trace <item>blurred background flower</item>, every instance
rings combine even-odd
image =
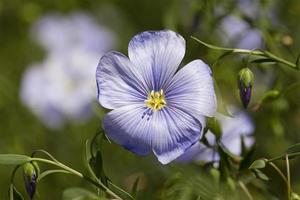
[[[207,145],[200,142],[195,144],[189,149],[180,157],[179,157],[178,161],[185,161],[183,162],[192,161],[217,162],[219,161],[220,157],[217,151],[216,147],[218,143],[226,149],[231,153],[237,156],[241,156],[243,143],[246,148],[250,148],[254,143],[254,138],[252,134],[254,133],[254,125],[249,116],[244,112],[237,110],[237,108],[231,107],[232,116],[227,116],[223,114],[217,114],[216,118],[220,124],[221,133],[221,137],[217,140],[216,135],[209,130],[205,133],[205,137],[207,141]]]
[[[139,32],[150,30],[172,29],[184,37],[187,43],[187,50],[182,66],[192,60],[201,58],[212,67],[213,76],[215,81],[219,112],[225,112],[227,105],[233,105],[239,109],[242,109],[236,82],[238,73],[246,65],[244,61],[246,57],[231,55],[220,60],[217,65],[213,65],[223,52],[208,49],[191,39],[191,35],[212,44],[230,47],[261,48],[266,49],[279,56],[295,62],[299,50],[300,42],[299,32],[300,2],[296,0],[277,1],[265,0],[136,0],[129,1],[119,0],[54,0],[50,1],[22,0],[1,0],[0,6],[0,153],[17,153],[29,155],[33,150],[43,148],[75,168],[84,171],[81,155],[85,140],[93,135],[100,127],[100,120],[106,111],[92,101],[96,98],[94,73],[101,55],[111,49],[126,52],[131,38]],[[255,126],[255,148],[253,158],[272,157],[280,154],[290,145],[300,141],[300,106],[299,73],[280,65],[255,63],[249,63],[249,67],[254,73],[253,93],[247,114]],[[162,167],[154,157],[139,157],[114,144],[104,143],[103,153],[104,169],[113,182],[125,188],[132,188],[133,181],[126,181],[129,176],[142,173],[147,183],[139,193],[142,200],[164,199],[174,188],[162,187],[184,179],[173,199],[195,199],[196,193],[205,197],[212,198],[211,194],[219,195],[217,191],[207,192],[218,187],[206,183],[215,182],[212,177],[202,178],[209,170],[200,168],[194,163],[183,165],[175,163]],[[44,200],[61,199],[63,189],[76,185],[85,187],[86,184],[73,177],[58,176],[50,176],[39,184],[36,197]],[[281,179],[271,169],[266,172],[270,179],[268,183],[256,181],[250,185],[249,190],[255,199],[286,199],[286,190]],[[0,199],[7,199],[7,189],[11,168],[0,166]],[[291,163],[292,183],[295,192],[300,191],[299,159],[293,159]],[[271,89],[280,93],[276,98],[264,98]],[[241,199],[246,198],[237,186],[233,194],[229,198],[240,195]],[[196,177],[200,182],[192,186],[188,177]],[[26,193],[23,185],[17,185],[22,193]],[[286,167],[279,162],[279,167],[284,171]],[[178,180],[178,173],[182,173],[182,179]],[[230,37],[230,30],[235,33]],[[254,109],[259,102],[259,109]]]
[[[92,18],[85,14],[79,13],[74,13],[66,16],[55,14],[43,17],[34,24],[32,32],[34,37],[47,51],[45,60],[28,68],[23,77],[21,89],[21,99],[49,128],[60,128],[65,122],[74,120],[78,123],[82,123],[92,115],[92,104],[96,97],[95,71],[99,60],[103,53],[115,47],[115,37],[112,31],[97,24]]]

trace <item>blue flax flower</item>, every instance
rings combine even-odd
[[[185,40],[179,35],[172,31],[166,30],[161,31],[151,31],[143,32],[133,37],[129,44],[128,52],[129,58],[118,52],[110,52],[104,55],[101,59],[97,69],[96,75],[98,90],[98,99],[101,105],[106,108],[112,110],[103,118],[103,127],[109,138],[131,151],[139,155],[146,155],[152,150],[162,164],[166,164],[174,160],[200,139],[205,121],[205,116],[213,116],[216,110],[216,100],[211,72],[210,68],[206,64],[200,60],[194,60],[181,69],[176,73],[177,69],[185,54]]]
[[[226,116],[222,114],[216,114],[217,119],[220,123],[222,133],[222,137],[220,139],[220,143],[230,152],[235,155],[240,156],[242,152],[242,139],[246,148],[250,148],[254,143],[254,138],[252,134],[255,130],[255,127],[250,117],[244,112],[240,111],[234,107],[230,107],[230,110],[232,110],[234,115],[233,117]],[[196,143],[176,160],[186,162],[193,161],[216,162],[220,161],[220,155],[216,152],[214,148],[216,144],[216,140],[215,136],[212,132],[208,131],[205,136],[207,140],[210,147],[207,146],[200,142]]]

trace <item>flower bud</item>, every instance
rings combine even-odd
[[[242,69],[241,69],[238,75],[238,85],[240,92],[240,98],[242,102],[244,107],[247,108],[247,107],[249,103],[251,98],[252,88],[253,84],[254,76],[252,72],[249,68],[244,68]]]
[[[38,166],[35,162],[28,162],[23,165],[23,176],[25,184],[25,186],[27,193],[31,199],[32,199],[35,193],[36,189],[37,179],[39,171]]]

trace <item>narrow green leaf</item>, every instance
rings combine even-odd
[[[261,171],[262,170],[254,169],[253,172],[256,177],[262,180],[267,181],[269,180],[268,176]]]
[[[0,164],[7,165],[18,165],[22,164],[26,162],[28,162],[32,159],[29,156],[17,154],[0,154]]]
[[[256,160],[250,165],[249,169],[260,169],[265,168],[266,164],[266,160],[262,159],[258,159],[260,160]]]

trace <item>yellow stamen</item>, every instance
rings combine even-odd
[[[147,106],[155,111],[157,111],[161,109],[165,106],[166,106],[166,102],[165,97],[163,91],[163,90],[158,91],[160,92],[156,92],[153,90],[148,94],[148,98],[149,99],[145,100],[146,107]]]

